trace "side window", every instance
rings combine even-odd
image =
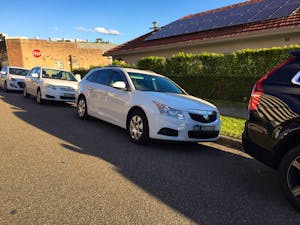
[[[96,74],[96,72],[93,72],[89,75],[87,75],[89,76],[85,79],[91,82],[95,82]]]
[[[7,71],[8,71],[7,67],[3,67],[1,71],[2,72],[6,74],[7,76]]]
[[[109,81],[111,70],[105,69],[107,70],[98,70],[96,73],[95,78],[95,82],[99,84],[105,85],[109,85]]]
[[[126,81],[123,74],[121,73],[123,72],[117,71],[112,71],[109,82],[109,85],[111,85],[115,82],[120,81],[124,81],[126,84]]]
[[[34,72],[35,72],[36,68],[33,68],[28,74],[29,77],[31,77]]]
[[[34,73],[38,74],[38,76],[40,76],[41,70],[41,68],[39,67],[37,67]]]
[[[268,80],[271,81],[282,83],[289,83],[300,70],[300,57],[296,57],[298,58],[295,58],[285,65],[273,73],[272,74],[269,78]]]

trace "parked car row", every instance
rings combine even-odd
[[[208,102],[198,98],[188,95],[182,88],[166,77],[149,71],[115,67],[109,67],[93,69],[78,83],[80,79],[76,78],[72,73],[67,71],[42,67],[34,67],[30,71],[20,68],[4,67],[1,73],[5,79],[4,91],[13,84],[11,72],[15,70],[23,71],[23,77],[18,78],[19,90],[23,90],[24,97],[33,96],[40,105],[46,101],[54,101],[77,102],[77,112],[80,119],[87,119],[89,115],[121,127],[128,130],[130,140],[135,143],[143,144],[152,139],[195,142],[216,141],[219,137],[219,133],[221,124],[219,111],[215,106]]]
[[[208,102],[190,95],[178,85],[168,78],[150,71],[116,67],[109,67],[93,69],[79,82],[71,72],[40,67],[36,67],[28,72],[22,68],[6,67],[1,70],[0,85],[4,90],[24,90],[24,97],[31,95],[36,98],[37,103],[42,103],[46,100],[65,101],[76,101],[78,117],[83,120],[91,116],[111,123],[127,130],[131,141],[140,144],[144,144],[150,139],[196,142],[215,141],[219,138],[219,133],[221,124],[219,111],[215,106]],[[288,60],[271,70],[258,81],[253,88],[248,107],[248,117],[243,135],[243,145],[245,152],[267,165],[279,171],[281,187],[288,199],[295,208],[300,210],[300,99],[300,51],[294,51]]]

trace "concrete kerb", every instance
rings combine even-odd
[[[217,142],[215,143],[226,146],[227,147],[234,148],[238,150],[243,151],[242,145],[242,141],[239,139],[233,138],[226,136],[221,135]]]

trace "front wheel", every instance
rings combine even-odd
[[[79,117],[79,118],[83,120],[88,118],[87,110],[87,106],[85,97],[81,96],[80,95],[77,105],[77,113]]]
[[[280,164],[279,169],[280,183],[283,191],[289,201],[296,209],[300,211],[300,145],[298,145],[290,150],[283,158]]]
[[[144,112],[140,110],[136,110],[130,114],[128,127],[128,131],[130,139],[133,143],[140,144],[146,144],[149,140],[149,130],[147,118]]]
[[[41,91],[39,88],[37,91],[36,98],[36,102],[39,104],[43,104],[44,103],[44,99],[42,99],[41,92]]]

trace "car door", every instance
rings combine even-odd
[[[27,92],[28,93],[32,95],[34,95],[37,93],[34,90],[34,85],[33,87],[34,82],[33,79],[32,74],[36,73],[36,72],[38,69],[38,67],[36,67],[32,69],[25,78],[25,84]]]
[[[111,72],[110,76],[109,83],[106,89],[106,96],[103,111],[104,116],[112,123],[116,125],[124,127],[126,125],[126,121],[129,102],[131,94],[130,90],[128,90],[129,86],[124,74],[119,70],[113,69]],[[122,81],[126,83],[127,88],[126,90],[118,89],[113,87],[112,84],[118,81]]]
[[[93,72],[87,77],[86,88],[86,93],[88,110],[89,114],[98,118],[106,120],[103,117],[103,109],[106,95],[106,91],[105,88],[108,81],[109,76],[110,72],[105,69],[101,69]]]
[[[31,77],[31,82],[30,87],[31,85],[32,95],[36,96],[35,95],[37,94],[37,90],[40,84],[41,70],[41,68],[40,67],[36,67],[36,68],[32,74],[31,75],[35,73],[36,75],[37,73],[38,77]]]

